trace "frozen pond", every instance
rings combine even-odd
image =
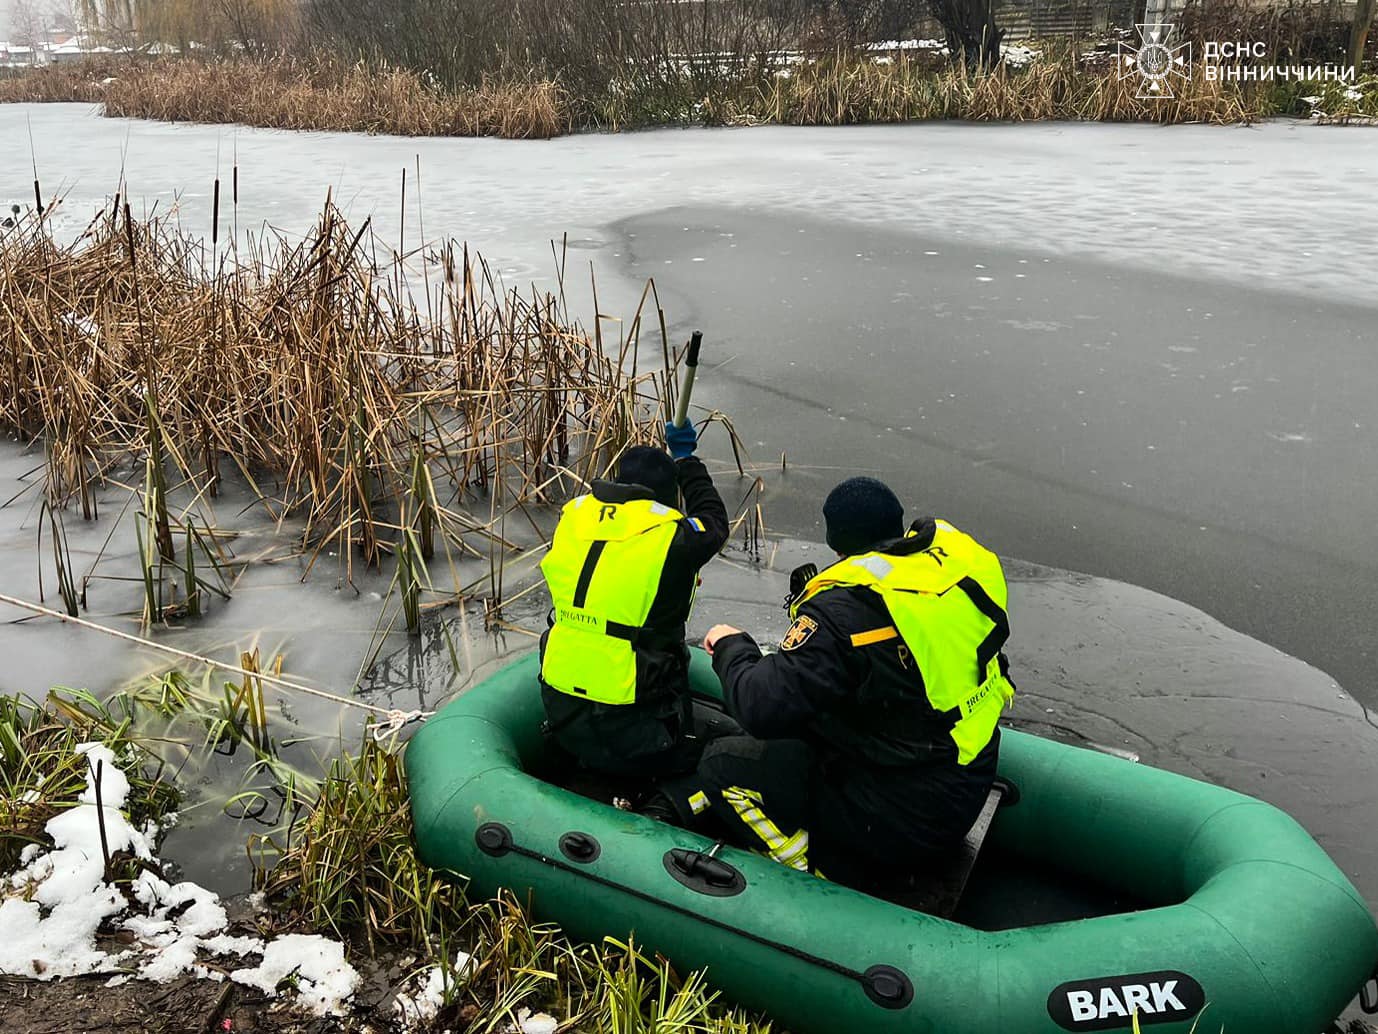
[[[1118,581],[1020,567],[1013,646],[1025,668],[1018,719],[1142,752],[1147,760],[1252,792],[1292,810],[1376,902],[1378,855],[1372,800],[1375,733],[1352,698],[1378,703],[1371,667],[1378,591],[1368,525],[1377,509],[1378,359],[1374,359],[1378,240],[1364,218],[1378,166],[1378,134],[1281,122],[1250,128],[1054,125],[668,131],[535,142],[377,138],[102,120],[84,106],[0,106],[0,203],[32,199],[31,130],[45,195],[66,194],[60,226],[78,230],[126,177],[135,206],[175,208],[190,232],[209,231],[212,181],[239,164],[238,228],[304,232],[329,190],[350,216],[393,238],[402,226],[400,178],[407,169],[406,245],[446,235],[470,240],[511,285],[552,282],[551,240],[569,234],[570,286],[588,312],[586,258],[596,265],[601,313],[629,317],[646,276],[655,276],[676,334],[698,324],[708,336],[697,401],[731,412],[768,481],[766,520],[778,532],[817,540],[817,499],[845,473],[867,469],[894,482],[911,506],[938,510],[1009,556]],[[348,684],[375,643],[376,604],[339,589],[330,570],[299,586],[297,569],[264,562],[246,576],[246,591],[192,633],[195,648],[292,644],[295,675]],[[149,664],[66,629],[37,634],[32,623],[0,626],[7,691],[76,682],[106,688]],[[397,706],[434,706],[449,654],[392,642],[366,691]],[[698,625],[735,611],[760,628],[781,576],[724,566],[699,608]],[[33,512],[0,511],[0,581],[31,594]],[[339,716],[313,710],[297,716],[320,758],[332,754]],[[4,461],[4,499],[32,461],[11,450]],[[726,442],[715,436],[705,446],[718,471],[728,471]],[[96,616],[123,614],[138,605],[107,594]],[[220,865],[193,852],[182,848],[212,886]],[[725,477],[724,493],[734,504],[746,488]],[[108,527],[82,532],[96,550]],[[487,643],[464,665],[481,672]],[[218,875],[229,891],[240,868]]]
[[[788,477],[771,476],[765,511],[774,523],[817,538],[818,500],[843,469],[865,469],[891,481],[909,506],[930,509],[977,533],[998,553],[1139,584],[1181,599],[1328,672],[1365,704],[1378,703],[1373,671],[1378,579],[1371,546],[1378,494],[1378,312],[1374,308],[1210,278],[1132,269],[1092,260],[781,216],[683,208],[624,221],[633,270],[680,269],[661,296],[687,321],[717,330],[701,382],[725,411],[752,414],[747,436],[763,463],[789,457]]]
[[[1233,128],[1094,124],[965,125],[951,124],[831,128],[764,127],[745,130],[675,130],[530,141],[374,137],[101,119],[86,105],[2,105],[0,109],[0,202],[31,202],[34,159],[46,194],[66,193],[69,223],[79,225],[115,190],[122,168],[135,202],[177,206],[197,233],[210,229],[212,180],[240,164],[240,227],[253,229],[266,219],[284,230],[301,232],[329,190],[355,220],[370,216],[385,235],[399,228],[401,172],[409,170],[408,238],[451,236],[468,239],[517,283],[551,274],[549,241],[567,233],[608,273],[620,248],[609,226],[619,220],[676,206],[729,205],[737,209],[833,219],[941,239],[1095,260],[1124,270],[1147,269],[1370,304],[1378,301],[1378,241],[1355,214],[1365,210],[1378,169],[1378,135],[1288,122]]]

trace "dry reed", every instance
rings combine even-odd
[[[113,60],[90,59],[77,63],[67,63],[20,71],[0,72],[0,103],[43,103],[80,102],[97,103],[103,98],[107,80],[116,74],[126,64]]]
[[[776,77],[744,111],[727,113],[727,121],[764,121],[802,125],[831,125],[937,119],[962,119],[977,121],[1067,120],[1237,123],[1255,120],[1270,113],[1261,94],[1222,82],[1208,82],[1200,75],[1181,85],[1174,99],[1137,99],[1138,78],[1121,79],[1113,70],[1087,69],[1070,49],[1058,58],[1034,62],[1027,69],[1015,70],[1003,66],[991,75],[975,75],[959,64],[934,71],[926,58],[914,60],[901,50],[887,63],[857,61],[848,53],[798,65],[788,77]]]
[[[1045,45],[1044,56],[1019,69],[1005,64],[992,75],[978,75],[922,52],[899,51],[889,55],[846,49],[801,61],[774,75],[764,65],[737,79],[723,78],[706,91],[690,69],[667,68],[654,81],[612,76],[599,96],[572,96],[556,82],[533,77],[487,81],[477,87],[448,91],[410,70],[343,64],[329,58],[255,60],[135,62],[104,86],[65,72],[73,96],[61,97],[60,81],[33,87],[36,96],[9,99],[104,99],[106,115],[214,123],[239,122],[276,128],[352,131],[422,136],[443,135],[545,138],[587,127],[615,130],[664,123],[829,125],[939,119],[983,121],[1072,120],[1233,123],[1253,121],[1275,113],[1278,101],[1268,89],[1192,76],[1171,100],[1139,100],[1137,77],[1121,78],[1114,67],[1080,56],[1071,44]],[[5,98],[15,83],[0,83],[0,100]]]
[[[450,92],[438,89],[412,70],[341,63],[329,58],[278,58],[271,60],[176,60],[127,62],[108,83],[87,86],[76,73],[67,77],[74,87],[72,99],[87,99],[94,89],[109,116],[209,123],[240,123],[283,129],[345,131],[416,136],[498,136],[512,138],[547,138],[571,131],[572,125],[565,94],[554,82],[534,78],[484,82],[477,87]],[[0,99],[43,100],[49,97],[7,96],[0,84]],[[43,88],[59,94],[60,82],[52,81]]]
[[[352,230],[328,201],[314,230],[299,242],[266,234],[243,252],[185,237],[160,218],[137,222],[118,199],[72,242],[55,240],[44,218],[29,214],[16,229],[0,230],[0,429],[47,444],[47,499],[56,507],[80,499],[87,517],[94,513],[94,488],[116,468],[145,467],[151,485],[165,466],[199,498],[214,494],[223,472],[238,473],[277,515],[299,514],[313,550],[334,543],[344,556],[376,564],[384,553],[404,551],[414,588],[426,585],[421,558],[434,552],[500,559],[518,547],[501,534],[502,514],[559,496],[602,472],[628,443],[653,437],[666,370],[635,373],[635,329],[618,354],[578,328],[559,295],[502,291],[481,259],[452,243],[427,252],[438,267],[414,291],[404,261],[389,250],[381,263],[367,226]],[[146,489],[150,563],[169,553],[171,530],[148,503],[168,489]],[[197,586],[189,534],[185,574],[192,594]]]

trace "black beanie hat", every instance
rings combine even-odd
[[[634,446],[626,451],[620,459],[614,480],[621,484],[634,484],[644,486],[652,491],[657,502],[675,508],[678,504],[678,481],[674,460],[663,450],[650,446]]]
[[[826,542],[832,549],[846,556],[864,552],[883,542],[900,537],[903,533],[903,507],[893,491],[881,481],[870,477],[853,477],[838,484],[827,496],[823,509],[826,525]]]

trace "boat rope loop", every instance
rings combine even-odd
[[[267,673],[249,670],[239,665],[224,662],[180,649],[61,612],[36,603],[0,593],[0,601],[13,606],[171,655],[242,676],[256,679],[289,690],[303,693],[331,701],[341,706],[357,708],[382,716],[382,721],[375,725],[373,733],[378,740],[395,734],[408,724],[433,716],[432,711],[390,709],[334,693]]]
[[[795,946],[779,942],[672,902],[643,890],[613,880],[590,871],[586,865],[574,865],[516,843],[507,827],[499,822],[487,822],[475,831],[476,844],[483,853],[494,858],[512,853],[629,895],[637,899],[742,938],[856,982],[871,1002],[888,1010],[904,1009],[914,1000],[914,988],[908,976],[898,968],[882,964],[874,965],[863,972],[838,962],[815,955]]]

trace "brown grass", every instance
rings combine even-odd
[[[43,68],[0,73],[0,103],[47,103],[80,102],[97,103],[103,99],[105,91],[105,80],[119,73],[129,63],[112,60],[90,59],[79,63],[52,65]]]
[[[1021,70],[1003,65],[994,75],[978,76],[923,53],[899,52],[878,63],[873,54],[844,50],[793,66],[788,74],[720,83],[718,91],[704,96],[690,75],[664,77],[641,91],[629,84],[611,84],[603,97],[571,97],[555,82],[540,79],[488,81],[475,88],[447,92],[408,70],[343,64],[327,59],[129,62],[108,84],[74,70],[45,70],[25,89],[23,79],[0,83],[0,99],[104,99],[106,115],[214,123],[238,122],[277,128],[351,131],[421,136],[440,135],[547,138],[585,126],[618,129],[691,119],[711,124],[762,124],[830,125],[940,119],[983,121],[1067,120],[1238,123],[1275,114],[1268,90],[1193,76],[1170,101],[1137,99],[1137,79],[1121,79],[1109,64],[1083,61],[1066,43],[1045,47],[1046,57]]]
[[[485,82],[475,88],[452,92],[436,89],[410,70],[344,64],[328,59],[282,58],[267,60],[99,60],[81,64],[52,66],[0,79],[0,102],[104,102],[106,116],[219,124],[236,122],[272,128],[379,133],[413,136],[498,136],[512,138],[548,138],[569,132],[572,126],[567,98],[555,83],[538,79]]]
[[[208,496],[228,473],[243,477],[274,512],[305,517],[305,540],[317,550],[329,542],[371,564],[409,538],[420,552],[496,559],[517,548],[501,534],[501,514],[558,496],[604,470],[627,443],[652,437],[666,370],[634,373],[640,318],[632,319],[620,352],[577,327],[559,295],[501,291],[482,261],[454,243],[427,250],[425,275],[347,224],[328,202],[315,229],[299,242],[269,236],[245,253],[182,236],[167,221],[136,221],[118,200],[75,241],[61,243],[35,215],[0,233],[0,429],[46,443],[48,501],[58,507],[76,498],[91,515],[94,488],[113,472],[158,456],[183,481]]]
[[[571,127],[566,101],[559,87],[548,81],[487,82],[473,89],[450,93],[433,88],[410,70],[341,64],[327,60],[284,60],[174,61],[131,65],[102,92],[107,116],[210,123],[243,123],[274,128],[381,133],[412,136],[499,136],[513,138],[547,138],[568,132]]]
[[[1269,113],[1257,94],[1248,94],[1236,84],[1208,82],[1200,74],[1178,88],[1172,100],[1138,100],[1136,78],[1119,79],[1113,70],[1086,69],[1070,51],[1055,60],[1037,61],[1024,71],[1002,67],[994,75],[976,76],[959,65],[934,72],[925,58],[914,60],[901,51],[887,64],[855,61],[848,54],[797,66],[788,77],[775,78],[744,110],[724,112],[725,121],[762,121],[804,125],[901,122],[930,119],[964,119],[974,121],[1068,120],[1237,123],[1255,120]]]

